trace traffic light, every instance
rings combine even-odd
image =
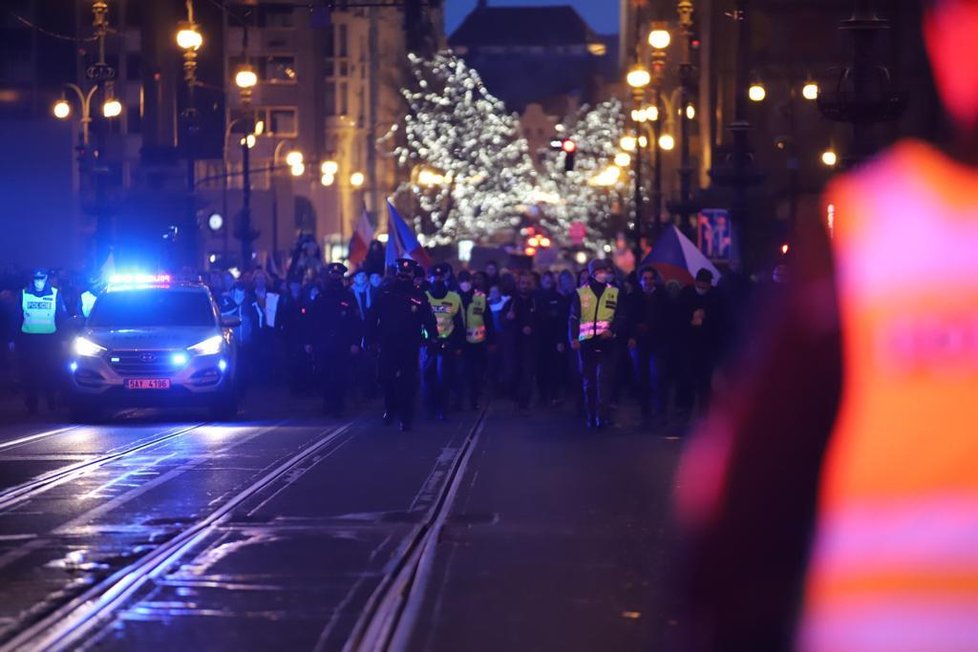
[[[561,149],[564,153],[564,168],[566,172],[574,170],[576,151],[577,153],[577,145],[575,141],[570,139],[564,139],[561,143]]]

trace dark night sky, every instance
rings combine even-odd
[[[552,5],[573,5],[581,15],[595,31],[601,34],[613,34],[619,32],[619,0],[489,0],[489,6],[529,6]],[[462,20],[477,5],[477,0],[446,0],[445,4],[446,14],[446,28],[448,35],[452,33]]]

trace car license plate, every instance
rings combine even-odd
[[[126,379],[126,385],[127,389],[134,390],[165,390],[170,388],[170,379]]]

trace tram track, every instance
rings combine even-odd
[[[444,483],[422,522],[414,530],[400,549],[391,571],[383,579],[368,600],[364,609],[344,647],[342,652],[374,652],[406,650],[420,611],[431,576],[438,541],[464,477],[466,469],[485,424],[487,409],[484,409],[461,444],[448,472]]]
[[[188,552],[231,520],[237,508],[306,464],[314,464],[338,450],[351,434],[355,421],[323,430],[314,441],[232,496],[204,517],[189,525],[170,539],[139,559],[119,569],[84,592],[32,624],[0,646],[0,652],[73,649],[79,646],[101,626],[108,622],[136,594],[180,561]]]
[[[168,430],[129,446],[45,473],[28,481],[3,490],[0,494],[0,513],[41,494],[59,485],[87,474],[105,465],[125,457],[162,444],[205,426],[209,422],[201,422]],[[33,440],[73,431],[76,427],[69,427],[64,429],[33,435]],[[10,448],[14,442],[8,442]],[[29,443],[29,441],[22,441],[19,443]]]

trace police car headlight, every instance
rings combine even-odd
[[[73,347],[75,354],[81,357],[95,357],[106,351],[107,349],[83,337],[76,337],[73,344]]]
[[[223,336],[215,335],[203,341],[188,348],[189,351],[195,355],[214,355],[219,354],[222,350],[224,342]]]

